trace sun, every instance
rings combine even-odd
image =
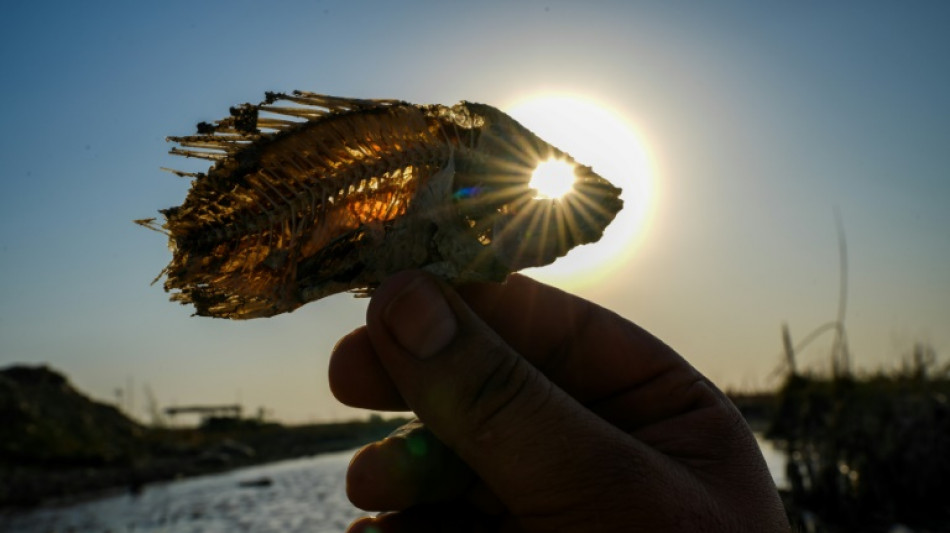
[[[557,199],[562,197],[572,190],[576,179],[573,165],[567,162],[556,159],[551,159],[540,163],[533,172],[528,186],[538,192],[537,197],[544,199]]]
[[[654,190],[650,159],[644,144],[631,125],[617,112],[605,105],[581,97],[560,95],[541,95],[528,98],[509,106],[505,111],[543,139],[571,155],[577,162],[592,167],[595,172],[622,189],[623,208],[598,242],[575,248],[568,255],[545,267],[530,269],[526,273],[543,281],[569,289],[574,289],[600,282],[625,268],[642,240],[654,205]],[[574,182],[574,175],[569,165],[556,160],[540,163],[529,185],[538,191],[538,197],[558,198],[570,190]]]

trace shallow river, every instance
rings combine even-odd
[[[225,473],[160,484],[148,485],[140,496],[124,494],[57,507],[48,507],[10,516],[0,516],[0,533],[156,533],[160,532],[211,533],[226,532],[341,533],[350,522],[365,514],[352,507],[344,495],[344,471],[353,452],[343,452],[257,466]],[[760,440],[768,464],[778,485],[784,485],[784,459],[781,452]],[[269,479],[272,484],[262,487],[245,487],[242,482]]]
[[[140,496],[123,494],[66,506],[45,508],[14,516],[0,517],[0,531],[14,533],[123,533],[192,532],[196,533],[239,532],[292,532],[341,533],[350,522],[363,514],[352,507],[344,495],[344,471],[353,452],[342,452],[251,467],[224,473],[147,486]],[[264,487],[242,487],[241,482],[270,479],[271,485]]]

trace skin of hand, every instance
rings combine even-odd
[[[367,324],[342,339],[333,350],[329,371],[332,392],[345,404],[375,410],[413,410],[423,424],[411,424],[387,438],[363,448],[353,457],[347,475],[347,494],[356,507],[384,513],[356,521],[348,530],[353,533],[464,531],[536,532],[702,531],[769,532],[790,530],[781,501],[750,429],[727,397],[672,349],[630,321],[585,300],[516,274],[502,284],[476,284],[454,288],[418,270],[393,275],[375,291],[367,311]]]

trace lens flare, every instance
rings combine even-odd
[[[537,191],[537,197],[545,199],[557,199],[562,197],[572,190],[575,180],[574,170],[572,165],[564,161],[553,159],[539,163],[532,176],[528,186]]]

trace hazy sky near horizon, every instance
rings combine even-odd
[[[0,159],[0,364],[48,364],[67,373],[79,388],[104,401],[131,383],[136,391],[135,415],[144,416],[142,388],[147,384],[162,405],[242,402],[250,412],[263,405],[280,419],[294,422],[366,415],[339,405],[328,392],[326,366],[334,342],[363,322],[366,301],[339,294],[277,318],[239,322],[190,317],[190,309],[168,302],[160,284],[148,285],[170,258],[164,238],[130,223],[182,202],[189,183],[158,169],[184,165],[168,153],[164,136],[190,134],[198,121],[222,118],[231,104],[259,101],[265,91],[303,89],[337,95],[449,104],[465,99],[507,108],[533,98],[567,94],[596,104],[627,125],[641,144],[650,191],[640,236],[620,266],[583,284],[565,286],[655,332],[724,388],[769,387],[781,353],[780,325],[787,322],[796,341],[836,316],[839,282],[834,210],[840,213],[847,237],[849,278],[847,326],[854,361],[860,369],[896,366],[915,341],[930,343],[946,362],[950,344],[950,4],[939,2],[766,3],[751,1],[703,2],[499,2],[34,2],[3,5]],[[831,338],[818,339],[800,357],[805,366],[825,366]]]

